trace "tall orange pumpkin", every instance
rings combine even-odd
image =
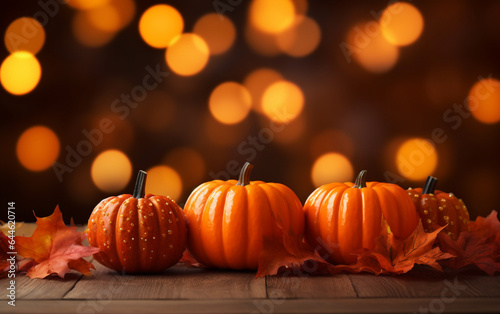
[[[316,189],[309,197],[304,206],[306,218],[306,227],[305,236],[308,243],[316,248],[322,248],[322,257],[327,252],[327,261],[336,264],[354,264],[357,259],[355,253],[363,248],[373,249],[375,245],[375,240],[380,234],[382,229],[388,226],[395,236],[402,238],[408,237],[415,229],[419,220],[414,204],[403,188],[394,184],[374,182],[365,183],[366,171],[362,170],[354,182],[326,184]]]
[[[469,213],[462,199],[457,198],[453,193],[447,193],[439,190],[435,190],[437,183],[437,178],[429,176],[423,188],[407,189],[408,193],[414,202],[422,221],[423,226],[426,232],[432,232],[438,226],[446,226],[444,230],[452,239],[456,240],[461,232],[468,230],[469,218]]]
[[[130,273],[150,273],[159,272],[177,263],[180,259],[185,249],[186,237],[186,222],[181,208],[170,198],[166,196],[144,195],[144,191],[146,180],[146,172],[140,170],[133,195],[127,194],[109,197],[101,201],[94,209],[89,219],[87,231],[89,244],[100,248],[100,252],[94,254],[94,258],[103,265],[114,270]]]
[[[253,166],[247,162],[241,170],[239,180],[216,180],[204,183],[197,187],[188,198],[184,210],[188,224],[188,248],[191,254],[201,263],[211,267],[235,269],[249,269],[253,270],[258,268],[258,259],[263,247],[263,236],[279,235],[277,221],[290,230],[284,230],[302,238],[304,229],[304,216],[300,201],[293,191],[284,185],[277,183],[267,183],[260,181],[249,181],[250,173]]]

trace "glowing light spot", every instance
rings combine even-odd
[[[283,79],[282,75],[278,72],[274,70],[267,68],[260,68],[248,74],[244,80],[244,85],[250,93],[252,100],[252,108],[258,112],[262,112],[262,96],[264,92],[270,85]]]
[[[291,26],[294,20],[296,12],[293,2],[289,0],[275,0],[271,1],[265,0],[255,0],[250,4],[249,19],[251,24],[262,32],[274,34],[281,32]]]
[[[311,172],[311,176],[313,184],[317,187],[326,184],[336,182],[340,182],[351,181],[354,175],[354,173],[352,165],[348,158],[341,154],[334,152],[329,152],[318,157],[314,163]]]
[[[234,43],[236,35],[236,30],[232,21],[226,17],[221,20],[219,14],[213,13],[202,16],[196,23],[193,32],[203,38],[206,42],[212,55],[217,55],[226,52]]]
[[[76,9],[82,10],[86,10],[95,8],[106,4],[111,0],[67,0],[66,3],[70,6]]]
[[[103,46],[111,41],[115,37],[116,32],[101,30],[103,29],[98,28],[93,24],[92,24],[86,11],[79,11],[74,17],[72,23],[72,27],[73,33],[78,42],[85,46],[92,47],[99,47]]]
[[[166,50],[166,61],[173,72],[183,76],[190,76],[198,73],[205,67],[209,59],[209,50],[207,45],[203,39],[197,35],[187,33],[181,35],[175,39],[171,46]]]
[[[173,168],[177,170],[182,179],[184,186],[189,187],[198,185],[204,178],[206,168],[204,159],[198,151],[192,148],[186,147],[180,147],[173,150],[168,153],[164,160],[165,164],[169,165]]]
[[[16,150],[17,158],[24,167],[32,171],[41,171],[51,167],[58,157],[60,150],[60,143],[58,137],[50,128],[43,126],[33,126],[23,132],[17,142]]]
[[[170,46],[172,40],[182,33],[184,26],[184,22],[180,13],[173,7],[169,5],[159,4],[151,7],[144,12],[141,17],[139,23],[139,31],[144,41],[149,45],[155,48],[164,48]]]
[[[500,81],[493,78],[487,78],[481,80],[474,85],[469,92],[468,103],[469,108],[475,118],[480,122],[488,124],[496,123],[500,121]]]
[[[300,18],[296,18],[293,25],[281,33],[277,34],[277,43],[280,49],[287,54],[294,57],[303,57],[308,55],[316,49],[321,39],[321,31],[319,25],[312,19],[308,17],[302,17]]]
[[[398,48],[389,42],[382,36],[379,23],[371,22],[358,24],[348,33],[346,41],[348,46],[345,46],[345,53],[352,53],[352,56],[362,67],[371,72],[378,73],[382,73],[391,69],[396,63],[399,56],[399,52]]]
[[[212,92],[209,99],[209,108],[212,115],[219,121],[226,124],[234,124],[243,120],[249,113],[251,106],[251,96],[247,89],[242,85],[235,82],[226,82],[217,86]]]
[[[424,24],[423,18],[419,10],[411,4],[403,2],[399,2],[390,5],[384,10],[380,18],[381,29],[384,37],[391,43],[398,46],[406,46],[416,41],[420,36],[422,32]]]
[[[438,161],[437,151],[431,142],[421,138],[412,138],[403,142],[399,147],[396,153],[396,162],[397,168],[400,174],[408,179],[417,181],[419,180],[423,180],[433,173],[436,168]]]
[[[302,91],[298,86],[291,82],[282,80],[274,83],[267,88],[264,93],[262,99],[262,108],[265,115],[270,119],[276,122],[287,123],[295,119],[302,111],[304,103],[304,96]]]
[[[18,51],[27,51],[33,54],[37,54],[43,46],[45,41],[45,32],[43,26],[39,22],[32,18],[26,17],[22,17],[13,21],[6,30],[4,40],[7,50],[12,53]]]
[[[94,183],[99,189],[105,192],[117,192],[123,189],[128,183],[131,177],[132,167],[131,163],[128,157],[122,151],[111,149],[113,150],[107,150],[99,154],[92,163],[91,170],[91,176]]]
[[[174,199],[178,199],[181,195],[182,191],[182,180],[177,171],[170,167],[162,165],[158,165],[151,168],[147,171],[148,176],[146,186],[146,193],[149,194],[158,195],[169,196]]]
[[[134,0],[111,0],[111,4],[114,8],[118,14],[119,18],[120,28],[124,28],[126,26],[132,21],[134,17],[136,12],[136,8]]]
[[[115,7],[109,4],[107,4],[90,10],[83,12],[87,17],[89,22],[96,28],[105,32],[113,32],[118,31],[121,27],[121,22],[119,13]]]
[[[23,51],[17,51],[8,56],[2,63],[0,67],[0,80],[3,87],[10,93],[16,95],[22,95],[31,92],[37,85],[41,76],[41,67],[36,57],[31,53]]]

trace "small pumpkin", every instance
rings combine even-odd
[[[139,171],[133,195],[127,194],[109,197],[101,201],[94,209],[89,219],[87,233],[90,246],[99,247],[101,251],[93,256],[97,261],[108,268],[129,273],[149,273],[160,272],[177,263],[182,256],[185,247],[187,230],[184,216],[181,208],[169,196],[144,195],[147,174],[143,171]]]
[[[363,249],[373,249],[375,245],[375,240],[380,234],[383,228],[388,226],[393,234],[400,238],[407,238],[414,230],[418,224],[419,218],[412,200],[402,188],[394,184],[375,182],[366,182],[366,170],[362,170],[358,175],[355,182],[337,183],[326,184],[318,188],[309,196],[304,206],[306,221],[305,238],[310,245],[318,249],[322,256],[326,256],[327,261],[336,264],[354,264],[357,259],[355,253]]]
[[[442,191],[436,190],[437,178],[429,176],[425,183],[424,188],[409,188],[407,192],[414,202],[420,216],[425,232],[432,232],[438,226],[443,226],[447,225],[443,231],[447,233],[455,241],[458,237],[460,232],[468,230],[469,218],[469,213],[462,199],[457,198],[453,193],[447,193]]]
[[[275,183],[266,183],[262,181],[250,181],[250,174],[253,167],[248,161],[241,169],[239,180],[216,180],[204,183],[197,187],[189,197],[185,205],[184,210],[188,224],[188,249],[195,259],[206,266],[213,267],[235,269],[247,269],[254,270],[258,268],[258,259],[263,247],[263,236],[280,235],[277,221],[290,230],[285,230],[302,239],[304,228],[304,218],[301,202],[292,190],[283,184]]]

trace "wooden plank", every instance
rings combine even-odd
[[[347,275],[343,274],[337,276],[327,277],[312,276],[304,277],[284,277],[270,276],[266,277],[267,295],[270,299],[276,299],[285,298],[289,299],[294,298],[312,298],[316,299],[329,298],[352,298],[357,296],[353,286]]]
[[[0,303],[0,312],[19,313],[136,313],[235,313],[351,313],[422,313],[442,312],[451,313],[500,313],[500,298],[457,298],[453,302],[441,304],[430,298],[417,298],[403,299],[399,298],[379,299],[366,298],[362,299],[352,299],[330,299],[308,300],[303,299],[285,300],[279,300],[279,303],[271,303],[271,300],[261,299],[227,300],[83,300],[21,300],[16,302],[16,307],[11,307],[4,302]]]
[[[351,274],[347,275],[351,281],[359,297],[387,298],[396,297],[457,297],[461,298],[472,297],[500,297],[500,277],[496,276],[458,275],[434,272],[435,271],[421,270],[398,276],[376,276],[368,274]]]
[[[122,275],[106,268],[98,263],[94,263],[97,269],[91,277],[83,277],[64,298],[69,299],[111,299],[115,300],[122,299],[233,299],[266,298],[265,278],[255,278],[255,272],[239,272],[212,270],[182,266],[174,266],[161,274],[151,275]]]

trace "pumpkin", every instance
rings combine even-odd
[[[426,181],[424,188],[409,188],[407,191],[415,204],[421,219],[425,232],[432,232],[438,226],[447,226],[442,232],[446,232],[455,241],[458,237],[460,232],[468,230],[469,218],[469,214],[467,208],[462,199],[457,198],[453,193],[447,193],[439,190],[435,190],[437,183],[437,178],[429,176]]]
[[[304,218],[301,202],[292,190],[286,186],[278,183],[266,183],[262,181],[249,181],[250,175],[253,166],[247,162],[241,169],[239,180],[216,180],[204,183],[197,187],[189,197],[185,205],[184,210],[188,224],[188,249],[195,259],[206,266],[221,268],[254,270],[258,268],[258,259],[263,247],[263,236],[279,236],[280,232],[290,232],[302,240],[304,228]],[[279,230],[278,222],[283,227],[283,231]]]
[[[375,245],[375,239],[381,234],[382,228],[389,228],[394,235],[400,238],[407,238],[415,229],[419,220],[414,204],[404,189],[394,184],[375,182],[366,182],[366,170],[362,170],[358,175],[355,182],[337,183],[326,184],[316,189],[308,198],[304,206],[306,225],[305,237],[307,242],[316,249],[328,262],[336,264],[352,264],[356,262],[357,258],[356,254],[362,249],[373,249]]]
[[[94,255],[95,260],[108,268],[129,273],[145,273],[160,272],[177,263],[182,256],[185,247],[187,230],[184,216],[181,208],[169,196],[144,195],[147,173],[140,170],[133,195],[127,194],[109,197],[101,201],[94,209],[89,219],[87,232],[89,244],[100,248],[100,252]]]

